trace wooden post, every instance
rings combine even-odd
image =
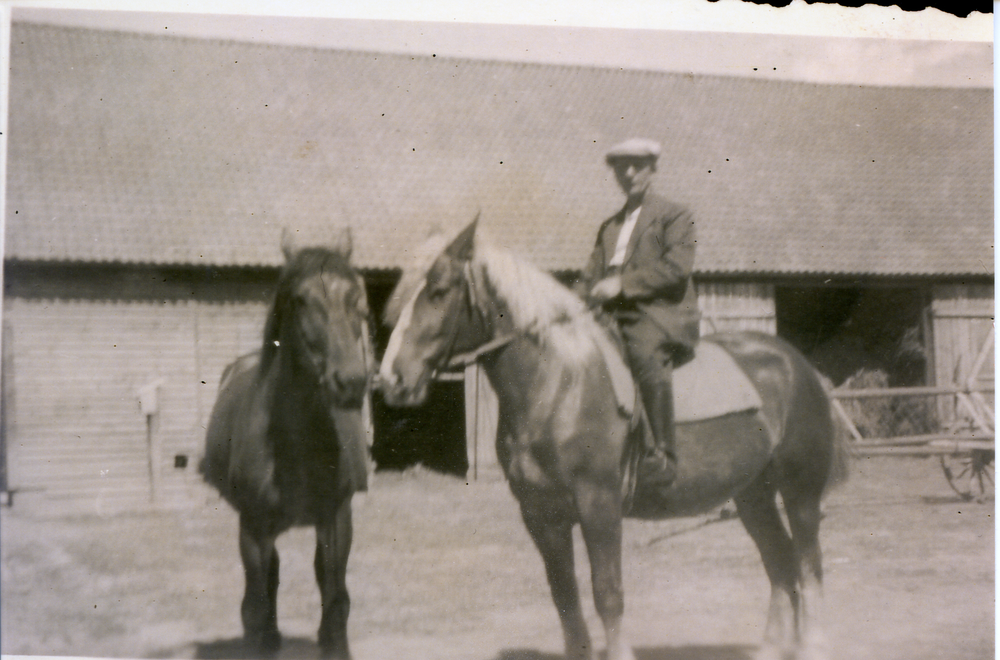
[[[9,63],[11,32],[11,6],[6,3],[0,3],[0,62],[5,63],[0,68],[0,203],[0,255],[5,254],[4,232],[6,216],[6,186],[9,82]],[[5,372],[11,364],[6,353],[0,361],[0,381],[4,381],[3,394],[5,398],[11,395],[8,391],[14,381]],[[8,482],[7,441],[11,438],[6,434],[0,444],[0,451],[4,452],[3,461],[3,480],[0,484],[0,490],[6,491],[9,486]],[[10,401],[4,400],[2,413],[3,419],[3,433],[7,433],[11,430],[7,418],[14,412]],[[10,330],[3,324],[3,311],[2,296],[0,296],[0,334]],[[0,266],[0,291],[4,290],[3,268]],[[9,351],[9,342],[5,346]]]
[[[150,480],[150,502],[155,505],[159,504],[161,500],[161,475],[160,456],[162,452],[160,437],[158,432],[159,420],[159,413],[146,415],[148,457]]]
[[[15,460],[11,457],[15,452],[16,443],[12,440],[14,433],[15,397],[14,382],[14,353],[12,328],[7,324],[3,324],[0,345],[2,345],[2,357],[0,361],[3,365],[0,375],[0,492],[6,493],[13,489],[11,483],[11,474],[16,475]],[[7,504],[11,503],[9,494]]]
[[[162,487],[162,440],[158,431],[160,418],[159,393],[161,387],[165,382],[162,378],[154,380],[139,388],[137,393],[139,401],[140,412],[144,415],[146,426],[146,436],[150,482],[150,502],[155,505],[161,503]]]
[[[465,370],[466,427],[468,460],[473,479],[497,471],[499,467],[493,442],[496,436],[498,409],[497,397],[489,382],[485,373],[477,364],[471,364]]]

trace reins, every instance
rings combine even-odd
[[[469,366],[477,362],[480,358],[501,348],[522,336],[523,332],[512,332],[493,339],[474,350],[451,356],[446,363],[446,369],[451,369]],[[463,268],[463,274],[466,281],[469,303],[471,308],[480,315],[480,319],[485,327],[482,310],[479,305],[479,301],[473,268],[470,261],[465,261]],[[456,322],[454,332],[450,344],[450,348],[454,347],[458,333],[458,323]]]
[[[475,363],[483,356],[499,349],[505,346],[521,336],[521,333],[512,333],[496,338],[484,344],[475,350],[453,356],[448,361],[446,368],[451,369],[459,367],[465,367]]]

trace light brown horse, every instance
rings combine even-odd
[[[368,309],[364,282],[349,265],[350,235],[345,232],[336,246],[295,249],[287,240],[283,245],[287,261],[266,323],[261,351],[232,362],[224,372],[206,436],[206,452],[200,468],[203,475],[239,513],[239,543],[246,581],[241,611],[247,653],[255,657],[275,655],[280,645],[276,606],[280,561],[274,544],[277,536],[292,526],[310,525],[316,528],[315,574],[321,593],[322,614],[318,636],[323,658],[349,659],[347,629],[350,601],[346,583],[346,569],[352,538],[351,496],[365,485],[365,442],[360,410],[369,375]]]
[[[607,360],[621,360],[619,354],[598,348],[609,337],[580,299],[542,272],[477,238],[475,221],[440,254],[412,292],[397,294],[401,309],[380,368],[379,383],[390,405],[417,405],[424,401],[432,378],[454,355],[472,352],[484,369],[499,399],[498,456],[530,534],[542,556],[554,603],[561,619],[567,659],[596,658],[582,612],[574,570],[572,527],[580,523],[590,562],[595,606],[605,629],[608,660],[634,659],[622,630],[624,608],[621,565],[623,507],[628,504],[627,473],[635,455],[630,420],[615,403]],[[733,498],[742,522],[759,549],[772,590],[761,657],[825,657],[825,643],[817,620],[821,601],[820,500],[826,486],[844,464],[844,452],[831,417],[829,399],[816,372],[796,350],[780,340],[763,334],[737,333],[708,337],[729,352],[754,384],[763,402],[759,409],[677,426],[679,477],[672,486],[658,493],[639,484],[630,508],[632,516],[663,518],[706,510]],[[780,492],[789,523],[786,530],[775,500]]]

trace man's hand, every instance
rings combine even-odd
[[[619,296],[622,291],[622,286],[621,277],[616,275],[598,281],[590,291],[589,297],[592,301],[602,304]]]

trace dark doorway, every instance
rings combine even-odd
[[[855,287],[854,286],[775,287],[775,302],[778,334],[801,350],[821,372],[838,385],[862,370],[883,372],[890,386],[912,386],[926,384],[929,338],[925,336],[925,313],[928,297],[923,289],[915,287]]]
[[[372,396],[372,417],[374,429],[372,456],[378,470],[402,470],[415,465],[420,465],[437,471],[464,477],[469,467],[466,446],[464,382],[437,382],[432,385],[427,403],[417,408],[393,408],[386,405],[378,393]],[[369,301],[376,323],[374,331],[376,355],[380,360],[384,352],[392,329],[381,323],[384,309],[399,277],[399,272],[366,277]]]
[[[386,405],[378,394],[373,396],[373,416],[375,439],[372,455],[378,470],[401,470],[417,464],[437,471],[464,477],[469,468],[466,447],[464,384],[460,382],[439,382],[432,385],[427,403],[417,408],[392,408]]]

